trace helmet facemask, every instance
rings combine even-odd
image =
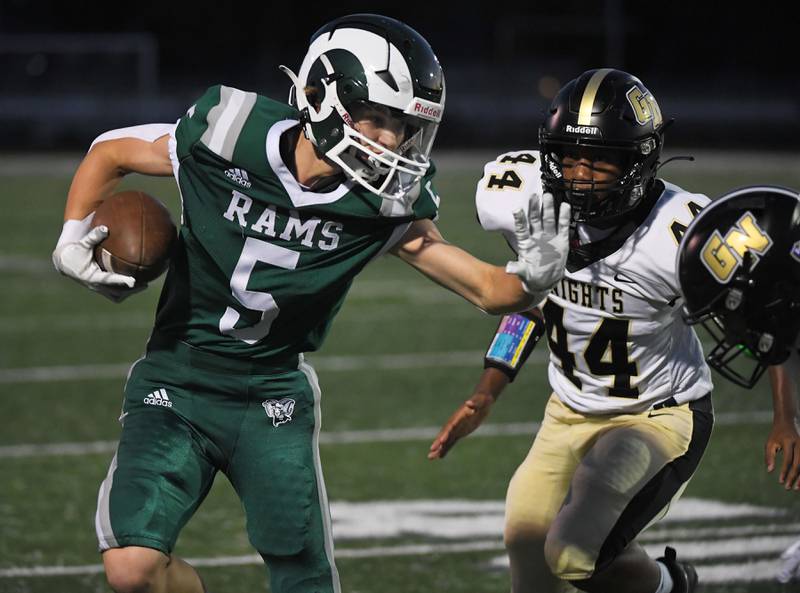
[[[438,128],[438,123],[424,120],[384,106],[360,100],[345,108],[352,123],[343,125],[342,140],[327,151],[324,155],[343,169],[346,175],[370,191],[387,199],[402,199],[419,181],[425,174],[430,166],[429,157]],[[382,121],[376,121],[375,128],[391,129],[399,142],[398,146],[393,150],[368,137],[359,130],[359,122],[377,117]]]
[[[708,364],[728,380],[746,388],[752,388],[758,381],[768,366],[780,364],[788,358],[792,338],[797,332],[797,317],[800,313],[800,301],[794,302],[789,296],[791,289],[778,280],[774,285],[766,302],[751,302],[756,294],[749,276],[755,259],[751,252],[747,251],[744,256],[742,269],[731,281],[728,287],[720,291],[710,303],[691,314],[684,309],[683,318],[688,325],[701,324],[709,334],[715,344],[706,357]]]
[[[598,228],[610,228],[624,222],[625,215],[635,208],[648,191],[654,179],[660,150],[660,138],[656,136],[634,144],[602,144],[596,141],[549,139],[546,133],[540,133],[540,144],[543,161],[543,177],[545,185],[559,201],[565,201],[571,204],[573,223],[585,223]],[[612,173],[614,177],[604,180],[569,178],[563,171],[575,161],[579,161],[592,172]]]

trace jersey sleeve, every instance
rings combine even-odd
[[[527,217],[532,195],[537,205],[542,192],[539,152],[534,150],[524,150],[504,153],[485,165],[483,175],[477,184],[475,200],[478,220],[484,230],[501,232],[512,248],[517,249],[514,228],[513,211],[523,210]]]
[[[200,143],[211,152],[227,161],[231,161],[242,129],[257,101],[257,94],[221,85],[211,86],[189,109],[184,116],[179,120],[175,134],[178,158],[182,159],[190,154],[193,147]]]
[[[182,159],[189,155],[193,146],[198,142],[209,127],[208,116],[212,108],[219,103],[222,85],[217,85],[209,88],[186,112],[180,119],[175,130],[176,151],[178,158]]]
[[[670,301],[681,294],[677,274],[676,260],[680,241],[685,231],[693,219],[711,200],[703,194],[696,194],[678,190],[654,222],[657,227],[657,232],[652,235],[658,242],[647,246],[648,252],[651,256],[652,273],[656,274],[659,279],[660,291],[660,297],[665,300]]]

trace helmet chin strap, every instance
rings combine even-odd
[[[298,78],[293,71],[284,65],[280,65],[279,69],[287,75],[292,82],[294,91],[294,104],[299,111],[301,116],[301,123],[305,137],[316,146],[317,142],[310,124],[314,110],[308,101],[305,91]]]

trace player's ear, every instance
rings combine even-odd
[[[304,91],[309,105],[313,107],[315,111],[319,112],[320,106],[320,102],[318,90],[315,86],[305,86]]]

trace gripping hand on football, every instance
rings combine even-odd
[[[52,256],[54,266],[60,273],[71,278],[115,302],[119,302],[136,292],[143,290],[146,286],[136,286],[134,277],[103,271],[94,259],[94,248],[108,236],[108,230],[106,226],[91,227],[92,214],[81,220],[69,220],[65,222],[62,232]]]
[[[506,272],[515,274],[520,277],[524,290],[535,297],[537,303],[544,299],[554,284],[562,278],[569,248],[569,225],[571,209],[568,203],[561,203],[557,224],[555,203],[552,194],[546,193],[542,195],[541,209],[536,206],[535,200],[531,200],[528,217],[522,209],[514,211],[515,233],[518,250],[518,259],[506,264]]]

